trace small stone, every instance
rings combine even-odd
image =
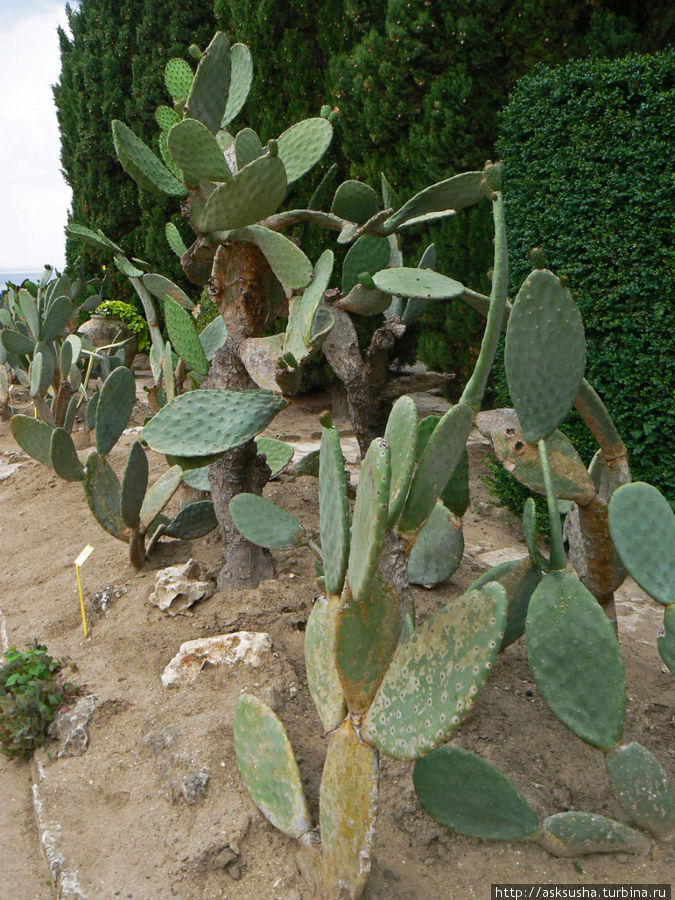
[[[229,634],[189,641],[180,646],[178,654],[169,662],[161,676],[162,683],[165,687],[193,683],[206,664],[217,665],[243,663],[257,668],[261,663],[261,655],[270,651],[273,645],[268,633],[254,633],[242,631]]]
[[[158,572],[155,579],[155,586],[148,598],[149,602],[170,615],[183,614],[187,613],[198,600],[206,599],[212,595],[214,588],[213,583],[200,580],[200,565],[195,560],[189,559],[185,564],[167,567]]]
[[[204,771],[188,774],[183,778],[181,787],[184,798],[190,806],[205,796],[207,787],[210,779],[210,775]]]
[[[81,755],[86,751],[89,741],[87,726],[96,707],[96,695],[89,695],[80,699],[71,711],[57,713],[49,728],[49,734],[60,742],[57,754],[58,758]]]

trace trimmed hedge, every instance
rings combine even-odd
[[[628,448],[633,478],[653,483],[673,502],[675,498],[675,299],[673,289],[674,235],[672,150],[675,140],[675,48],[651,55],[633,54],[617,61],[583,60],[554,69],[539,67],[518,83],[502,116],[498,148],[506,163],[507,218],[514,294],[531,267],[526,255],[532,246],[543,246],[549,267],[559,275],[568,275],[570,290],[577,291],[588,343],[587,377],[606,403]],[[586,459],[593,448],[583,425],[571,418],[565,429]],[[497,374],[501,403],[508,397],[503,371]]]

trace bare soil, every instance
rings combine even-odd
[[[257,694],[273,707],[288,728],[315,818],[326,741],[307,689],[303,657],[303,631],[317,591],[309,552],[275,553],[277,576],[256,589],[216,594],[195,606],[192,616],[169,617],[147,602],[158,568],[195,558],[207,573],[215,573],[220,549],[215,535],[191,542],[164,541],[143,572],[129,568],[125,546],[103,532],[88,511],[80,485],[67,483],[17,450],[6,423],[0,423],[0,466],[21,463],[0,485],[0,604],[10,645],[22,646],[37,636],[55,657],[68,656],[78,668],[70,677],[98,699],[86,754],[56,760],[53,747],[39,754],[45,773],[40,789],[47,817],[60,826],[59,849],[89,899],[184,900],[307,900],[312,895],[296,866],[296,844],[275,830],[259,813],[240,782],[233,751],[232,718],[237,695],[244,690]],[[647,857],[590,855],[577,861],[553,858],[532,842],[485,842],[454,834],[427,817],[412,791],[411,764],[381,760],[381,802],[371,877],[365,895],[369,900],[488,900],[491,883],[547,882],[573,884],[670,883],[675,869],[674,847],[655,844]],[[486,757],[512,779],[541,816],[575,808],[626,819],[611,793],[602,756],[557,723],[535,690],[522,639],[501,654],[487,684],[456,735],[456,742]],[[629,702],[624,741],[638,740],[653,751],[672,775],[675,766],[673,679],[663,667],[654,645],[661,612],[630,582],[622,588],[618,606]],[[0,759],[0,900],[40,900],[54,896],[49,872],[41,855],[31,802],[31,765]],[[493,505],[480,478],[487,445],[476,435],[470,447],[473,504],[465,518],[466,555],[450,582],[431,591],[414,590],[420,619],[464,590],[492,562],[491,551],[526,552],[515,522]],[[159,676],[183,641],[241,630],[268,632],[273,645],[258,667],[206,667],[192,685],[164,689]],[[316,479],[284,475],[269,484],[265,495],[298,516],[310,532],[318,528]],[[324,396],[303,399],[276,419],[267,434],[307,443],[319,436],[317,413],[328,403]],[[89,638],[83,637],[73,560],[88,542],[95,550],[81,572],[87,598],[104,589],[123,592],[104,615],[97,615],[88,599]],[[199,772],[210,776],[204,797],[188,804],[183,787]],[[133,434],[128,434],[112,453],[112,463],[120,468]],[[157,456],[151,463],[158,473],[164,462]],[[89,433],[79,432],[84,453]],[[133,424],[143,422],[141,405]]]

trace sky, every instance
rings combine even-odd
[[[65,260],[64,228],[71,199],[70,191],[61,174],[59,134],[51,87],[59,79],[60,67],[57,24],[66,27],[65,2],[54,0],[0,0],[0,36],[2,40],[0,59],[0,83],[6,86],[0,106],[0,194],[4,214],[0,218],[0,270],[40,271],[44,263],[62,270]]]

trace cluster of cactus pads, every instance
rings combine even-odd
[[[80,312],[94,308],[100,300],[99,296],[83,297],[86,285],[82,278],[72,282],[65,274],[55,277],[52,268],[47,266],[33,293],[27,285],[19,288],[8,287],[0,307],[0,408],[9,414],[9,376],[29,390],[37,415],[52,426],[64,428],[68,433],[72,429],[78,405],[86,399],[86,380],[91,369],[85,367],[85,358],[92,362],[96,355],[91,347],[73,332]]]
[[[148,458],[142,444],[134,440],[129,450],[121,482],[107,458],[127,426],[136,397],[134,375],[128,368],[121,366],[114,369],[88,403],[86,414],[88,427],[95,431],[96,447],[82,465],[71,435],[63,427],[53,427],[46,423],[25,415],[14,415],[11,420],[11,429],[14,437],[23,450],[39,462],[52,468],[64,480],[82,483],[89,508],[100,525],[114,537],[129,544],[129,559],[134,566],[141,567],[145,560],[145,537],[161,533],[185,539],[198,537],[211,531],[216,525],[212,502],[205,500],[186,505],[171,520],[162,513],[181,483],[183,467],[175,463],[150,486]]]
[[[532,839],[558,857],[600,852],[645,852],[651,844],[648,835],[620,822],[584,811],[558,813],[542,820],[515,786],[494,766],[464,748],[444,744],[468,712],[499,651],[525,632],[529,662],[538,690],[556,717],[581,739],[605,753],[607,774],[618,801],[633,822],[663,840],[675,835],[675,795],[664,769],[646,748],[636,743],[621,745],[625,710],[624,666],[614,629],[599,600],[567,570],[556,491],[574,481],[574,466],[565,468],[569,455],[560,451],[557,429],[584,388],[585,342],[581,319],[569,291],[550,271],[532,271],[508,313],[506,368],[521,442],[536,449],[537,459],[529,458],[529,480],[540,482],[547,497],[552,538],[549,560],[537,548],[532,502],[527,506],[523,525],[529,556],[488,571],[461,596],[416,627],[408,574],[413,551],[439,508],[439,497],[460,462],[473,417],[471,406],[462,400],[436,423],[418,423],[413,402],[405,396],[395,403],[383,438],[373,441],[363,461],[350,528],[344,466],[336,429],[324,417],[319,466],[320,549],[297,519],[259,496],[243,494],[231,500],[230,512],[238,528],[252,540],[276,550],[307,545],[315,554],[325,595],[316,602],[306,625],[305,646],[308,686],[329,742],[320,791],[320,840],[313,828],[290,742],[276,714],[253,695],[241,695],[234,713],[234,742],[241,775],[257,806],[276,827],[300,841],[315,866],[314,877],[322,897],[360,897],[368,875],[378,800],[378,753],[415,762],[413,782],[423,808],[445,825],[466,835],[492,839]],[[612,501],[611,528],[624,564],[656,599],[666,606],[666,633],[660,649],[665,661],[672,652],[672,548],[675,522],[670,508],[645,485],[621,486]],[[652,553],[628,543],[638,523],[655,522],[660,537]],[[493,298],[487,328],[500,328],[504,310]],[[550,448],[559,455],[554,473],[549,458]],[[420,440],[424,448],[419,455],[420,430],[436,426]]]

